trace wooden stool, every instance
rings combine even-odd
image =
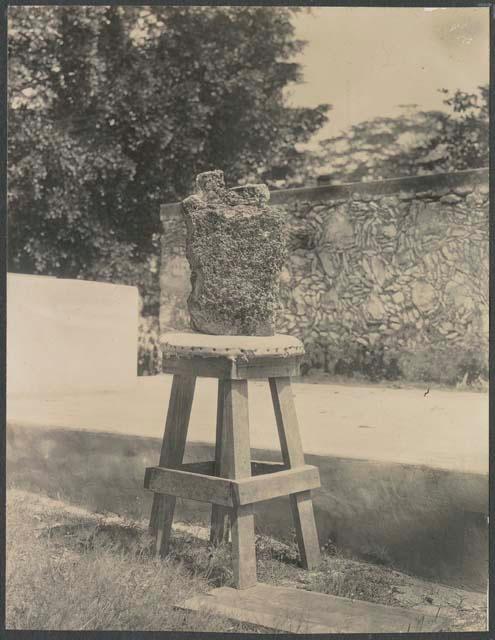
[[[174,374],[159,465],[146,470],[144,487],[155,492],[149,529],[156,538],[156,550],[159,555],[167,554],[176,499],[178,497],[212,503],[211,541],[216,543],[229,538],[225,519],[230,520],[234,579],[237,588],[242,589],[256,585],[256,566],[253,505],[257,502],[289,494],[302,566],[312,568],[319,562],[320,554],[310,490],[320,486],[319,473],[316,467],[305,464],[291,388],[290,377],[299,373],[299,365],[304,349],[300,341],[290,336],[278,335],[269,337],[247,336],[217,336],[194,333],[175,333],[162,336],[163,372]],[[182,464],[195,386],[196,377],[214,377],[219,379],[218,392],[215,461]],[[267,378],[270,386],[283,459],[283,463],[251,462],[248,411],[248,379]]]

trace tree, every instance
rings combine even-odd
[[[480,87],[478,94],[471,94],[458,90],[451,96],[447,90],[441,90],[446,96],[444,103],[449,109],[445,111],[417,111],[417,105],[402,105],[402,115],[395,117],[381,117],[355,125],[341,135],[321,142],[319,151],[311,155],[306,167],[306,175],[327,174],[333,182],[353,182],[460,170],[488,166],[489,149],[488,122],[488,87]]]
[[[92,53],[106,15],[104,8],[77,8],[73,10],[57,7],[17,7],[10,10],[9,44],[9,268],[15,271],[74,277],[87,274],[101,256],[124,254],[131,257],[133,249],[118,224],[125,214],[124,196],[126,185],[136,176],[133,160],[127,156],[120,140],[110,138],[97,105],[101,79],[98,68],[100,60]]]
[[[287,107],[284,95],[285,87],[301,80],[301,69],[290,60],[304,45],[294,37],[290,8],[262,7],[51,7],[11,7],[9,14],[9,265],[12,270],[55,275],[131,280],[137,276],[131,265],[140,264],[153,251],[160,229],[159,204],[180,199],[191,191],[196,173],[221,167],[231,185],[243,179],[260,179],[276,164],[297,162],[296,144],[307,141],[325,121],[328,104],[309,109]]]
[[[446,146],[449,170],[461,170],[465,169],[487,167],[489,163],[489,86],[480,86],[477,93],[473,94],[458,90],[451,96],[447,90],[442,90],[446,95],[445,104],[451,108],[453,115],[449,120],[448,125],[443,132],[439,142]]]

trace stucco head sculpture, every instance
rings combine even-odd
[[[286,234],[283,210],[268,206],[270,194],[266,185],[249,185],[229,189],[225,187],[223,171],[216,170],[198,175],[196,181],[197,193],[182,201],[182,208],[187,230],[186,253],[190,265],[192,290],[188,302],[192,328],[200,332],[219,335],[273,335],[275,331],[275,316],[278,304],[279,286],[279,275],[286,258]]]

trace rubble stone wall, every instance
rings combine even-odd
[[[486,374],[488,347],[488,275],[489,269],[488,170],[476,170],[365,183],[272,191],[270,203],[285,207],[290,236],[289,258],[281,276],[281,306],[278,316],[278,331],[301,337],[307,350],[306,368],[321,369],[331,373],[389,379],[434,380],[441,382],[465,382]],[[160,323],[162,331],[188,327],[186,301],[190,290],[188,265],[184,254],[185,232],[179,204],[162,206],[163,226]]]

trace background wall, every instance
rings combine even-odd
[[[41,393],[56,391],[103,388],[134,384],[137,373],[138,293],[135,287],[50,277],[15,274],[7,274],[7,393]]]
[[[478,170],[342,185],[276,191],[271,193],[271,204],[285,207],[290,234],[290,257],[281,278],[281,302],[278,331],[298,336],[304,341],[307,352],[305,367],[345,375],[360,374],[370,378],[429,380],[447,383],[470,382],[487,375],[488,333],[488,170]],[[160,330],[187,328],[188,318],[186,303],[190,288],[188,264],[184,254],[185,234],[179,204],[162,206],[163,237],[162,241]]]

